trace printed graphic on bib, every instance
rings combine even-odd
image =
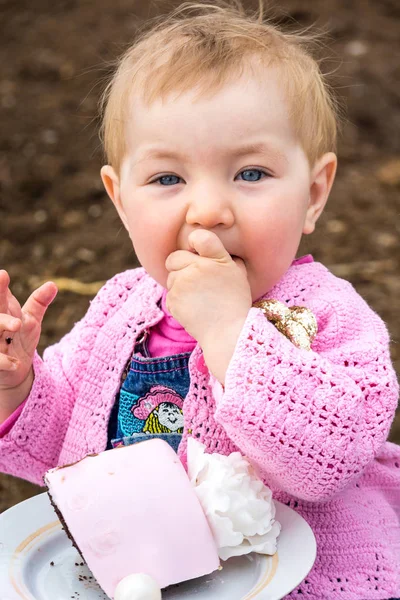
[[[119,404],[118,427],[117,437],[131,436],[140,433],[150,434],[165,433],[169,433],[182,434],[184,425],[183,408],[184,399],[176,392],[165,386],[157,385],[150,388],[149,392],[145,396],[140,397],[125,390],[121,390]]]
[[[132,357],[129,369],[120,389],[109,425],[109,443],[111,447],[134,444],[156,438],[166,441],[174,450],[178,451],[184,428],[184,417],[183,413],[184,401],[189,391],[190,379],[188,365],[191,353],[183,353],[175,355],[162,357],[149,357],[141,349]]]
[[[173,390],[161,385],[157,385],[152,387],[146,395],[138,400],[137,405],[132,407],[131,411],[134,416],[144,422],[142,431],[150,434],[157,433],[183,433],[184,418],[183,417],[183,405],[184,399]]]

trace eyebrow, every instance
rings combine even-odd
[[[277,159],[282,161],[287,162],[287,158],[283,152],[276,147],[270,146],[262,142],[258,143],[254,143],[246,144],[236,148],[226,150],[224,155],[229,155],[236,158],[252,154],[259,154]],[[171,159],[182,160],[187,159],[187,156],[175,151],[161,148],[147,148],[134,164],[137,164],[144,161],[152,159]]]
[[[240,157],[251,154],[260,154],[270,156],[274,156],[278,158],[286,160],[284,153],[277,148],[272,146],[269,146],[262,142],[258,143],[252,143],[244,145],[230,151],[230,154],[235,157]]]

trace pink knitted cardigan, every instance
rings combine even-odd
[[[396,409],[398,386],[389,355],[387,331],[383,323],[348,283],[335,277],[319,263],[293,264],[281,281],[266,295],[292,305],[303,305],[311,309],[317,318],[319,331],[310,351],[297,349],[255,307],[250,310],[229,366],[224,388],[208,373],[199,345],[190,357],[190,389],[185,402],[185,426],[179,454],[185,465],[188,434],[196,437],[212,452],[227,454],[239,448],[255,465],[266,484],[272,488],[275,498],[291,506],[307,520],[316,535],[318,550],[317,560],[310,574],[288,598],[306,597],[310,600],[362,600],[385,599],[400,595],[400,448],[385,441]],[[106,447],[108,417],[121,383],[121,376],[133,350],[135,340],[144,329],[154,326],[163,316],[158,304],[163,289],[140,268],[117,275],[106,284],[93,301],[85,317],[59,342],[45,351],[43,362],[37,354],[34,360],[35,380],[31,393],[15,423],[0,441],[0,470],[41,484],[44,472],[51,467],[72,462],[89,453],[102,451]]]

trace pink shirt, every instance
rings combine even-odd
[[[163,293],[161,301],[161,309],[164,314],[164,318],[151,329],[148,344],[148,349],[151,357],[155,357],[166,356],[188,352],[192,352],[196,345],[196,342],[174,318],[168,310],[166,304],[167,289]]]
[[[26,401],[26,399],[0,426],[0,437],[2,437],[8,433],[10,431],[17,420],[23,409],[25,405]]]

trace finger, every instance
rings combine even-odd
[[[190,245],[200,256],[228,262],[232,260],[230,255],[217,235],[210,231],[199,229],[190,233],[188,239]]]
[[[8,303],[8,290],[10,282],[10,278],[6,270],[1,269],[0,272],[0,312],[5,313],[7,309]]]
[[[183,269],[197,261],[197,255],[192,252],[184,250],[179,250],[170,254],[167,258],[165,264],[166,269],[171,272],[176,271]]]
[[[170,296],[171,295],[167,294],[166,299],[166,307],[168,312],[172,315],[173,315],[173,308],[170,303]]]
[[[16,332],[20,329],[21,325],[21,320],[10,315],[3,313],[4,314],[0,314],[0,334],[4,332],[5,331]]]
[[[11,371],[16,370],[18,361],[16,358],[4,354],[0,354],[0,371]]]
[[[168,292],[173,286],[176,278],[176,273],[177,272],[173,271],[169,273],[166,284]]]
[[[46,282],[31,294],[25,303],[22,309],[23,313],[31,315],[37,322],[41,323],[44,315],[48,307],[55,297],[58,291],[57,286],[52,282]]]

